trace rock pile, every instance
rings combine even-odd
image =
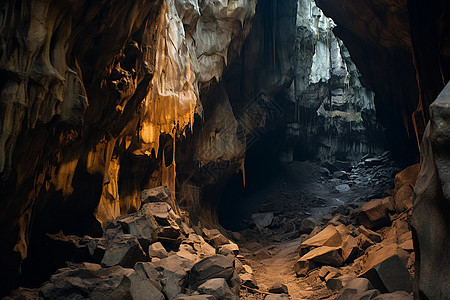
[[[6,299],[17,299],[25,297],[32,299],[130,299],[225,300],[239,299],[241,281],[245,284],[248,269],[235,257],[239,252],[239,247],[215,229],[210,229],[191,226],[186,218],[181,218],[170,204],[173,200],[168,189],[163,186],[149,190],[144,190],[141,195],[142,206],[137,212],[117,218],[104,228],[104,235],[100,238],[69,236],[61,234],[49,235],[50,239],[59,244],[60,248],[70,252],[68,256],[74,258],[72,262],[67,262],[67,267],[61,268],[45,283],[38,289],[30,289],[20,288],[12,292]]]
[[[298,249],[300,257],[293,268],[298,276],[319,276],[330,290],[339,290],[338,300],[377,299],[412,299],[412,277],[414,273],[414,251],[411,232],[408,222],[411,215],[413,188],[419,169],[419,164],[407,168],[395,176],[395,189],[391,191],[389,196],[383,199],[374,199],[353,210],[347,215],[336,214],[320,231],[316,229],[309,235],[303,235],[304,239]]]

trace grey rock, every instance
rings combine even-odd
[[[225,279],[223,278],[214,278],[208,280],[204,283],[202,284],[198,287],[198,291],[202,294],[207,294],[212,295],[218,300],[231,300],[236,299],[236,297],[231,291]]]
[[[149,246],[148,253],[149,257],[154,257],[162,259],[168,257],[168,254],[166,250],[160,242],[155,242],[157,243],[154,243]]]
[[[204,259],[197,263],[192,267],[191,272],[189,278],[189,285],[195,289],[200,285],[209,279],[214,278],[223,278],[227,280],[231,278],[233,274],[234,270],[234,256],[213,255],[213,256]]]
[[[271,293],[278,294],[288,294],[288,290],[287,286],[283,284],[280,282],[275,282],[275,283],[271,285],[271,287],[267,290]]]
[[[260,229],[267,227],[271,225],[274,218],[274,214],[272,212],[268,212],[266,213],[259,213],[251,215],[251,217],[256,226]]]
[[[155,202],[164,202],[170,199],[171,195],[170,191],[167,187],[163,186],[162,186],[150,189],[146,189],[141,192],[140,198],[142,203]]]
[[[136,262],[140,261],[144,261],[148,259],[140,244],[138,240],[134,235],[127,234],[117,236],[113,239],[106,249],[105,254],[102,260],[101,265],[107,267],[116,265],[120,265],[127,268],[132,268]]]
[[[166,296],[170,299],[175,298],[178,294],[183,293],[187,285],[188,275],[189,270],[193,267],[194,261],[175,255],[168,256],[169,257],[162,259],[158,262],[154,264],[155,268],[160,274],[159,280],[163,287],[163,291]]]
[[[336,186],[336,190],[341,193],[347,192],[350,191],[350,186],[347,184],[341,184]]]
[[[382,294],[372,299],[375,300],[412,300],[415,298],[410,293],[403,291],[397,291],[397,292]]]

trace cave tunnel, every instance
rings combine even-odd
[[[450,299],[450,84],[450,5],[447,0],[357,1],[317,0],[259,0],[237,1],[175,0],[93,1],[7,0],[0,3],[0,295],[4,299],[138,299],[185,300],[378,299]]]

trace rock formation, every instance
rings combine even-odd
[[[0,225],[3,240],[1,244],[2,287],[13,283],[34,239],[38,243],[40,234],[61,229],[68,233],[101,232],[101,225],[121,214],[132,212],[138,208],[140,191],[144,188],[164,184],[175,193],[175,140],[192,131],[194,114],[202,115],[199,87],[208,86],[211,81],[217,81],[226,67],[238,53],[249,30],[255,10],[256,1],[193,1],[177,0],[92,3],[88,1],[74,2],[56,2],[44,0],[8,2],[1,3],[1,20],[0,91],[2,129],[0,135],[1,208]]]

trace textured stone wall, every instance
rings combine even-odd
[[[138,194],[143,188],[166,184],[175,192],[175,164],[176,141],[192,131],[194,115],[203,116],[199,88],[219,79],[227,65],[237,56],[249,30],[257,1],[233,0],[229,1],[166,0],[156,1],[109,1],[105,2],[33,0],[29,1],[5,1],[0,4],[0,114],[1,118],[0,147],[1,198],[0,203],[0,233],[3,237],[0,249],[0,263],[4,269],[1,287],[7,286],[15,281],[22,261],[27,257],[30,245],[38,245],[40,234],[61,229],[68,233],[101,232],[101,224],[122,214],[136,210],[139,203]],[[216,159],[208,156],[205,160]]]

